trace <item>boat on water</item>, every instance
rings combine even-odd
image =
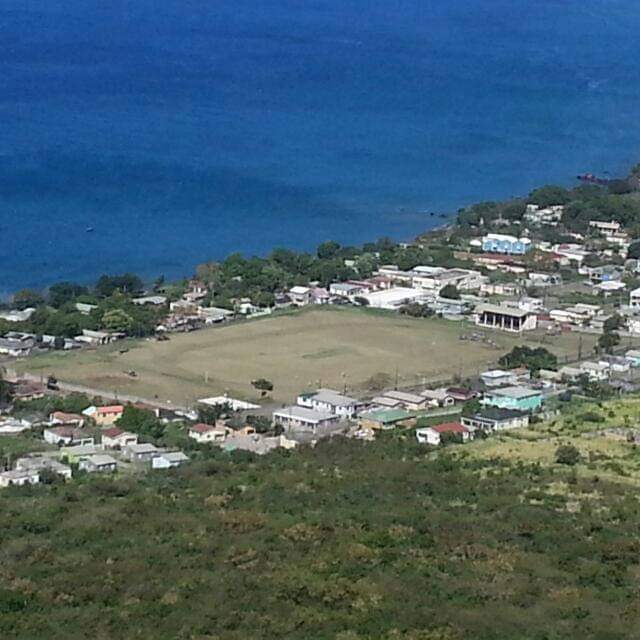
[[[88,227],[87,227],[85,231],[87,232],[85,233],[90,233],[94,231],[94,227],[90,227],[92,226]]]

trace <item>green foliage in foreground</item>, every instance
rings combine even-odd
[[[136,638],[237,640],[251,638],[420,640],[430,638],[454,639],[632,638],[640,625],[640,609],[632,595],[638,590],[640,502],[629,488],[580,478],[571,467],[510,466],[505,461],[453,459],[449,453],[428,454],[410,438],[389,437],[374,444],[339,441],[321,444],[313,449],[255,459],[248,455],[229,456],[215,450],[181,470],[123,478],[82,478],[70,483],[0,491],[0,511],[3,515],[0,554],[0,637],[16,639]],[[571,497],[551,489],[563,480],[571,482]],[[590,496],[575,509],[576,496]]]

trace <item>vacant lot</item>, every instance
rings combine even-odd
[[[366,391],[374,377],[393,385],[397,376],[400,387],[445,378],[456,374],[471,375],[496,362],[501,355],[517,344],[541,344],[535,336],[520,337],[494,333],[489,335],[495,345],[460,339],[460,335],[474,331],[468,324],[436,320],[413,319],[363,310],[330,308],[312,310],[173,336],[167,343],[151,340],[123,343],[98,350],[72,354],[53,354],[25,361],[21,368],[37,374],[53,373],[66,382],[75,382],[97,389],[190,404],[195,398],[226,392],[232,395],[249,399],[257,397],[250,380],[263,377],[275,383],[275,402],[291,402],[297,393],[322,385],[358,392]],[[577,355],[578,336],[567,334],[545,339],[544,345],[560,356]],[[593,346],[594,338],[584,336],[583,354]],[[136,371],[137,377],[129,377],[128,371]]]

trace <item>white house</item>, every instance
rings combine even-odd
[[[304,407],[295,405],[274,411],[272,415],[274,424],[283,426],[285,429],[292,430],[298,429],[310,431],[315,434],[318,429],[338,423],[341,417],[329,411],[318,411]]]
[[[428,444],[434,446],[441,445],[443,434],[450,434],[459,435],[464,443],[471,438],[472,431],[468,428],[459,423],[445,423],[431,427],[421,428],[416,429],[416,435],[417,441],[421,444]]]
[[[7,471],[0,473],[0,487],[5,488],[11,486],[21,486],[29,484],[38,484],[40,481],[40,474],[36,471],[22,470],[16,469],[14,470]]]
[[[397,287],[390,289],[372,292],[361,297],[367,300],[368,304],[371,308],[376,308],[390,310],[398,310],[403,306],[408,304],[426,302],[432,297],[426,290],[402,287]]]
[[[349,419],[353,418],[364,405],[361,401],[330,389],[320,389],[314,393],[307,393],[299,395],[297,399],[297,404],[302,407],[310,408],[316,411],[325,412],[329,412],[342,418]]]
[[[526,310],[502,305],[483,304],[477,307],[475,313],[475,324],[482,327],[496,329],[516,333],[536,329],[537,325],[537,315]]]
[[[609,363],[603,362],[585,361],[580,363],[578,367],[582,373],[587,374],[590,380],[597,381],[603,381],[609,378],[611,368]]]
[[[111,456],[104,454],[97,454],[81,458],[79,461],[79,469],[86,471],[89,473],[111,473],[117,470],[117,461]]]
[[[630,292],[629,305],[632,309],[636,310],[640,310],[640,288],[636,288]]]
[[[35,455],[21,458],[16,461],[16,469],[22,471],[39,472],[44,469],[49,470],[66,479],[67,480],[72,478],[72,471],[70,467],[52,458],[44,456]]]
[[[79,428],[67,426],[61,426],[44,429],[43,436],[45,442],[54,445],[85,445],[94,443],[94,438]]]
[[[128,445],[137,444],[138,440],[137,434],[131,433],[115,427],[104,429],[101,433],[101,443],[106,448],[118,448],[122,449]]]
[[[301,286],[294,286],[288,291],[288,295],[294,305],[299,306],[305,306],[311,303],[311,290],[309,287]]]
[[[189,458],[181,451],[176,451],[174,452],[165,452],[157,456],[152,459],[152,469],[164,469],[177,467],[189,461]]]
[[[510,371],[499,369],[495,369],[486,371],[480,374],[480,378],[484,385],[488,387],[497,387],[517,384],[517,375]]]

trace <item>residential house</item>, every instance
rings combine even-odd
[[[536,411],[543,405],[543,397],[541,391],[523,386],[511,386],[509,387],[492,389],[487,391],[481,401],[482,404],[521,411]]]
[[[496,387],[513,385],[517,383],[517,376],[512,371],[499,369],[495,369],[486,371],[480,374],[480,378],[483,384],[487,387]]]
[[[488,282],[482,284],[480,287],[480,294],[486,296],[492,296],[496,295],[505,296],[519,295],[522,291],[522,287],[516,283],[511,282],[497,283],[492,283]]]
[[[369,429],[374,430],[387,430],[392,429],[398,426],[413,426],[415,423],[415,414],[406,411],[401,409],[382,409],[367,412],[360,415],[359,424],[360,428],[365,430]]]
[[[311,303],[311,288],[304,286],[293,286],[288,292],[288,296],[293,304],[297,306],[305,306]]]
[[[530,418],[529,413],[521,411],[514,410],[496,407],[485,407],[478,412],[471,416],[463,416],[461,419],[462,425],[470,429],[481,430],[488,433],[499,431],[525,427],[529,425]]]
[[[517,305],[518,308],[527,311],[531,313],[539,313],[543,311],[544,307],[544,303],[542,299],[528,296],[523,296],[518,300]]]
[[[537,316],[528,311],[503,305],[496,305],[485,304],[477,306],[475,314],[475,324],[482,327],[496,329],[516,333],[536,329],[537,325]]]
[[[162,306],[166,305],[168,300],[166,296],[160,295],[150,295],[152,296],[147,296],[135,298],[131,301],[135,304],[141,306]]]
[[[441,445],[444,434],[450,434],[459,437],[463,443],[471,439],[472,435],[472,431],[468,428],[457,422],[450,422],[437,425],[430,427],[416,429],[416,438],[420,444],[428,444],[434,446]]]
[[[260,405],[255,404],[232,398],[226,395],[200,399],[197,403],[212,407],[228,406],[231,411],[247,411],[260,409]]]
[[[164,452],[160,454],[152,459],[152,469],[165,469],[177,467],[189,461],[189,457],[181,451],[175,451],[173,452]]]
[[[14,436],[31,429],[32,423],[26,420],[11,418],[4,419],[0,419],[0,436]]]
[[[76,310],[80,313],[85,316],[89,316],[94,310],[98,309],[98,305],[91,304],[78,302],[74,305]]]
[[[12,385],[12,396],[15,401],[22,401],[26,402],[44,398],[45,394],[45,390],[43,385],[36,383],[20,380]]]
[[[87,329],[83,329],[81,335],[75,337],[76,341],[89,344],[93,346],[106,345],[124,337],[125,337],[125,334],[112,332],[96,331]]]
[[[640,310],[640,288],[637,288],[630,291],[629,306],[634,310]]]
[[[16,339],[0,337],[0,355],[5,355],[16,358],[28,356],[35,347],[35,341],[24,341]]]
[[[428,398],[420,394],[413,393],[396,390],[384,392],[383,397],[389,398],[395,401],[399,401],[402,407],[409,411],[421,411],[425,409],[429,403]]]
[[[101,454],[103,451],[102,445],[92,444],[81,444],[73,446],[60,448],[60,459],[69,463],[77,464],[83,458],[88,456]]]
[[[326,304],[330,302],[331,296],[329,292],[325,287],[315,287],[311,288],[311,301],[315,304]]]
[[[36,310],[35,308],[26,308],[28,309],[20,310],[0,311],[0,320],[4,320],[8,322],[16,323],[28,321]]]
[[[518,238],[514,236],[508,235],[490,233],[484,236],[482,240],[482,251],[490,253],[497,253],[511,255],[524,255],[531,249],[532,243],[530,239],[524,237]]]
[[[345,419],[352,419],[364,405],[364,403],[355,398],[350,397],[330,389],[319,389],[317,392],[301,394],[297,399],[297,404],[300,406],[323,412],[329,412]]]
[[[124,448],[123,453],[127,459],[133,462],[143,462],[151,460],[158,455],[164,452],[151,443],[138,443],[128,445]]]
[[[460,387],[447,387],[447,393],[457,402],[467,402],[474,399],[478,397],[478,392],[471,389],[464,388]]]
[[[198,423],[188,427],[188,436],[199,443],[224,442],[227,436],[229,429],[222,425],[218,426],[202,423]]]
[[[421,396],[427,399],[427,403],[431,406],[440,407],[447,407],[455,404],[455,397],[446,389],[441,388],[439,389],[427,389],[420,392]]]
[[[113,449],[123,449],[130,445],[139,443],[137,434],[128,432],[116,427],[112,427],[102,430],[101,435],[101,442],[104,448]]]
[[[79,461],[79,469],[91,473],[114,473],[117,469],[117,461],[111,456],[104,454],[97,454],[81,458]]]
[[[49,415],[49,421],[51,425],[63,425],[74,426],[80,428],[84,426],[85,420],[84,416],[79,414],[56,411]]]
[[[609,379],[611,372],[611,367],[609,363],[601,361],[597,362],[593,361],[584,361],[579,364],[578,367],[582,373],[587,375],[591,381],[603,381]]]
[[[38,484],[40,481],[40,476],[37,471],[29,470],[25,470],[13,469],[15,470],[5,471],[0,473],[0,487],[5,488],[11,486],[23,486],[29,484]]]
[[[72,471],[70,467],[61,463],[57,460],[46,456],[36,455],[21,458],[16,461],[16,469],[23,471],[40,472],[45,469],[50,471],[68,480],[72,478]]]
[[[315,434],[320,429],[328,427],[337,423],[341,420],[341,417],[329,411],[319,411],[298,405],[295,405],[274,411],[272,415],[274,425],[279,425],[288,430],[294,430],[309,431]]]
[[[628,350],[625,354],[625,358],[629,361],[632,367],[636,368],[640,367],[640,350],[635,350],[631,349],[633,350]]]
[[[97,407],[93,417],[96,423],[100,426],[109,426],[114,425],[117,420],[124,414],[124,405],[111,405],[107,406]]]
[[[557,226],[562,219],[564,211],[564,205],[553,205],[546,207],[541,207],[535,204],[527,204],[525,213],[523,217],[525,221],[538,226]]]
[[[608,235],[613,234],[619,232],[621,228],[621,224],[615,220],[607,221],[591,220],[589,222],[589,226],[604,235]]]
[[[332,283],[329,287],[329,295],[335,296],[343,298],[352,299],[358,296],[361,296],[369,290],[359,285],[344,283]]]
[[[81,428],[62,425],[64,426],[45,428],[43,432],[43,437],[46,442],[53,445],[65,445],[63,446],[75,445],[94,444],[94,437]]]
[[[562,276],[558,274],[548,273],[542,273],[530,272],[527,279],[530,286],[541,287],[557,286],[563,284]]]

